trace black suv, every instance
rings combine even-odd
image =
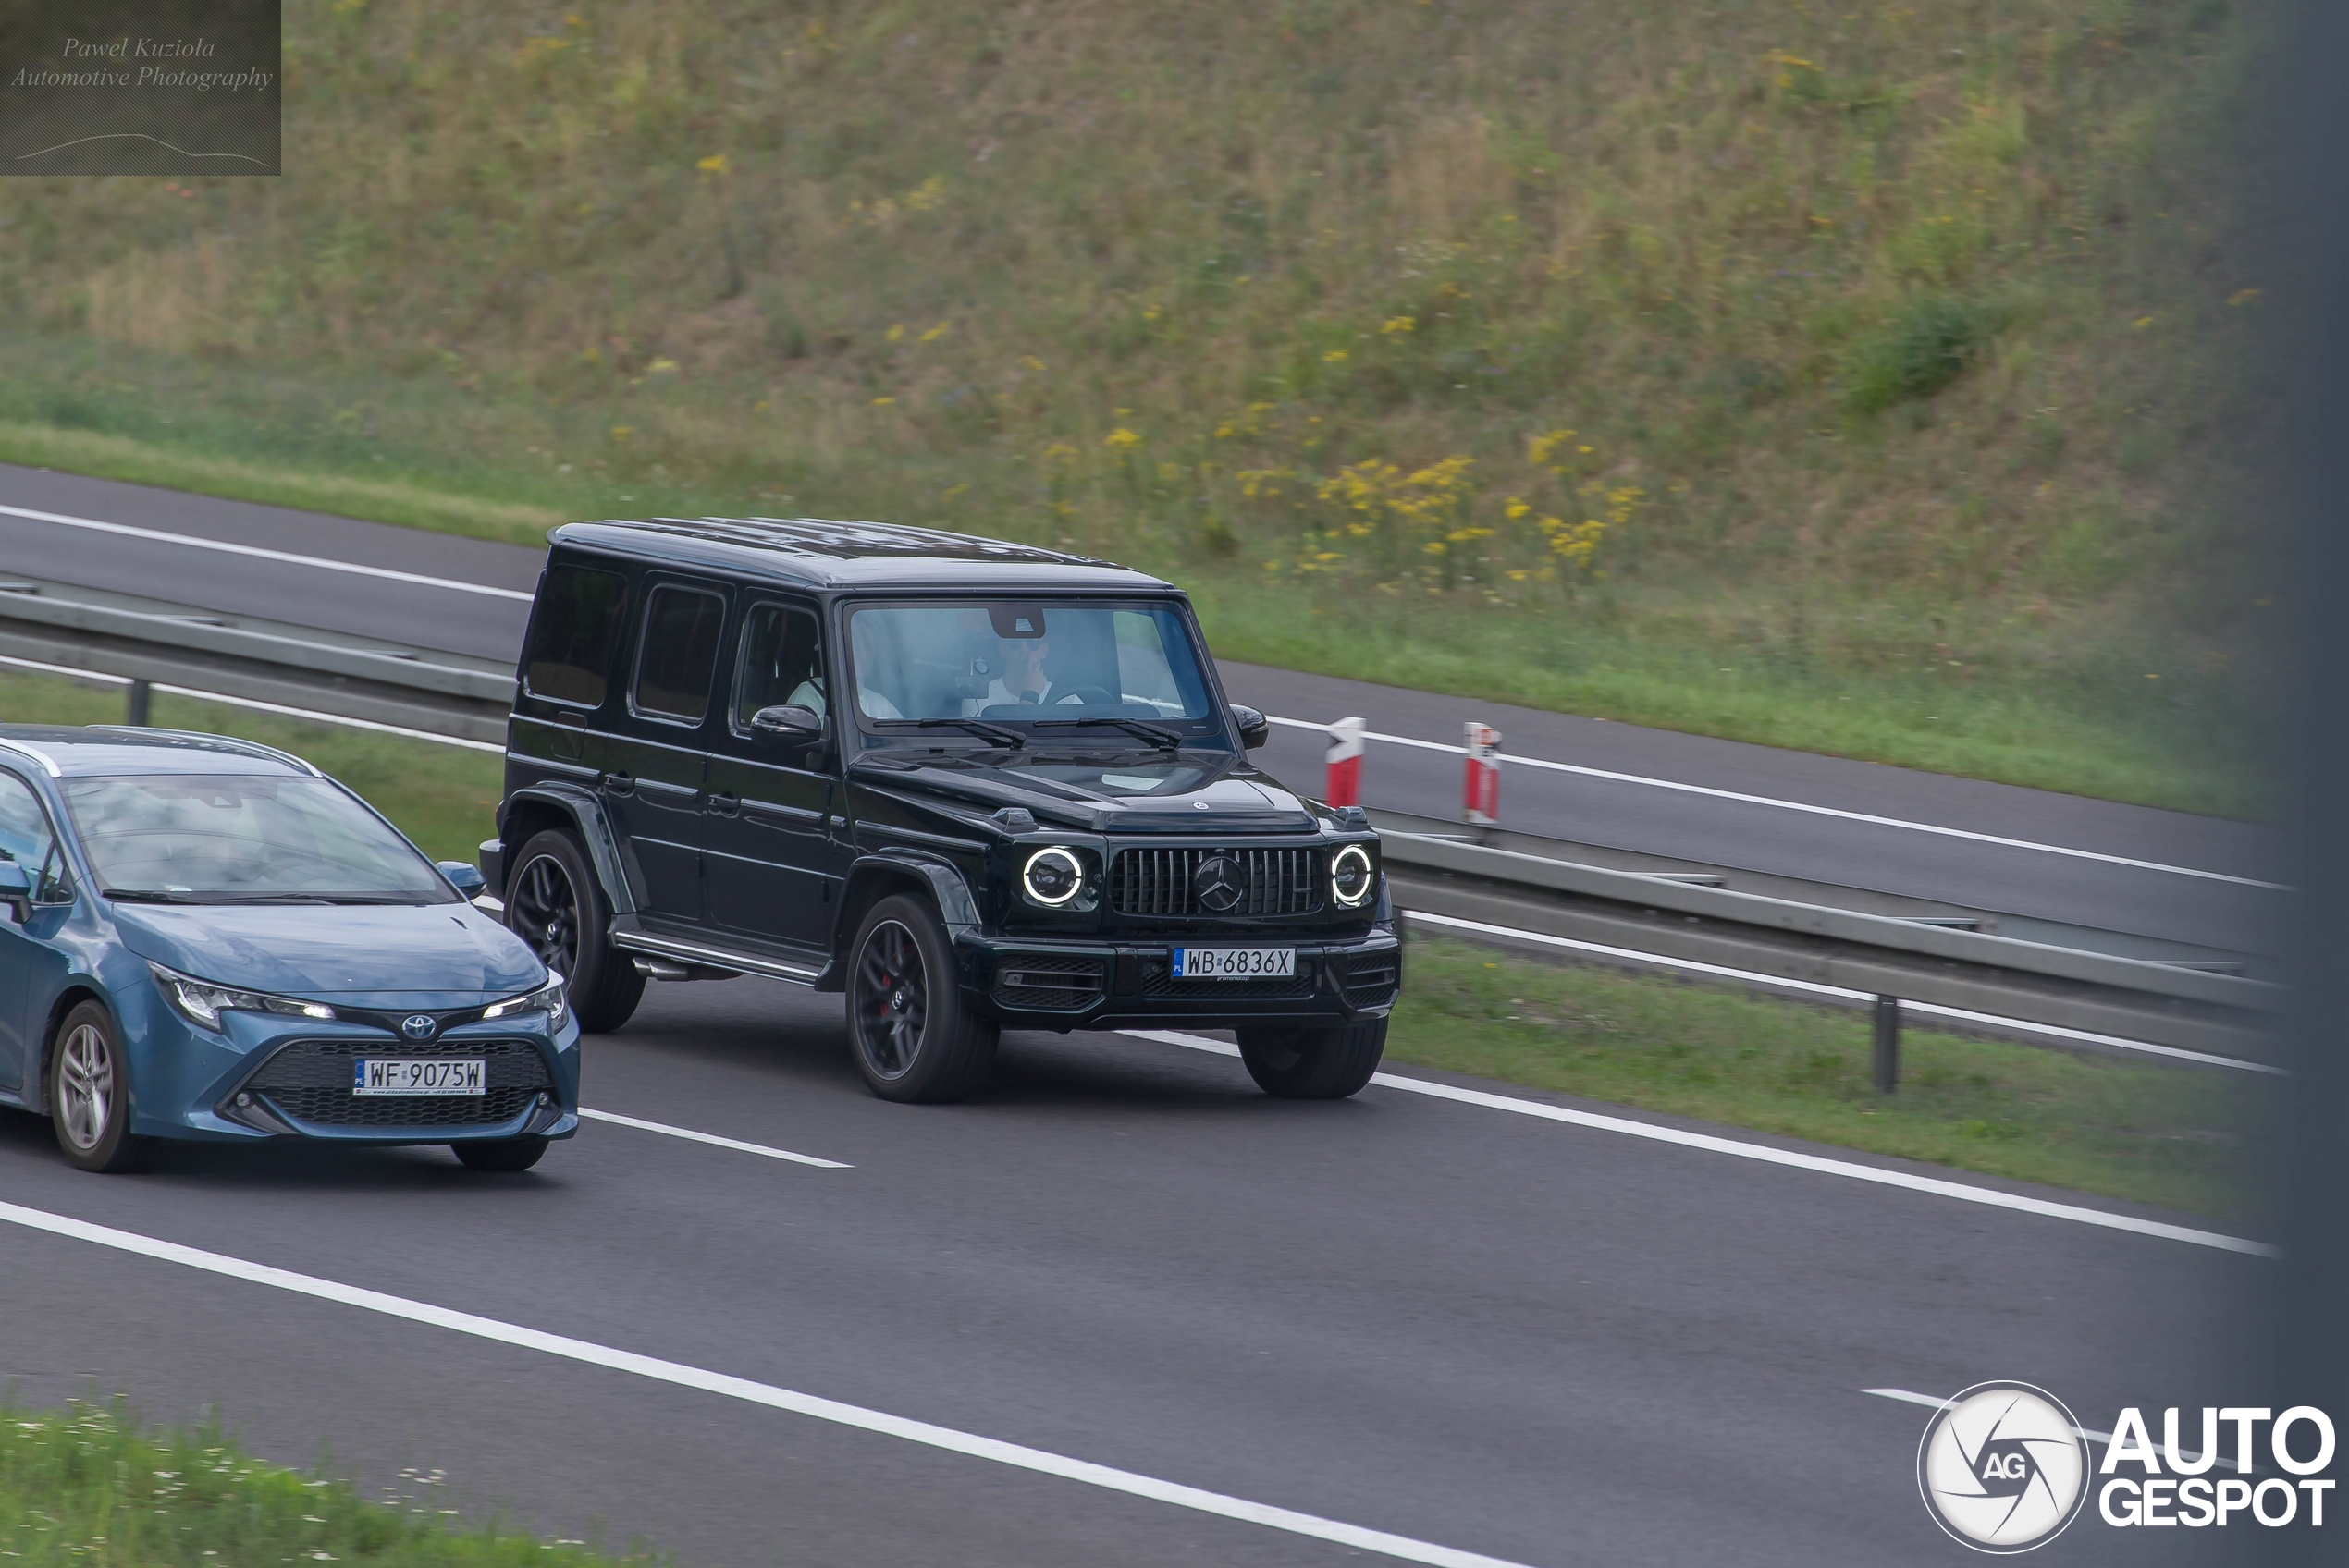
[[[1248,1071],[1272,1095],[1320,1098],[1354,1094],[1375,1070],[1400,982],[1400,954],[1375,836],[1359,808],[1330,809],[1284,788],[1247,761],[1267,734],[1263,715],[1226,704],[1186,596],[1162,580],[1095,560],[953,533],[859,523],[715,519],[575,523],[553,531],[519,673],[497,839],[482,845],[482,868],[516,929],[566,976],[584,1028],[610,1031],[629,1019],[646,982],[761,974],[845,993],[855,1060],[875,1093],[898,1100],[966,1096],[988,1074],[1000,1026],[1057,1030],[1179,1026],[1236,1029]]]

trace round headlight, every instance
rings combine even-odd
[[[1022,874],[1023,887],[1031,900],[1048,907],[1063,906],[1076,896],[1083,884],[1083,865],[1073,851],[1056,845],[1038,851],[1027,859]]]
[[[1366,848],[1359,844],[1348,844],[1337,850],[1331,862],[1332,888],[1334,899],[1342,907],[1359,907],[1370,895],[1375,883],[1371,859]]]

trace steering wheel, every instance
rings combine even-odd
[[[1119,700],[1104,688],[1095,685],[1074,687],[1064,693],[1055,693],[1047,705],[1115,705]]]

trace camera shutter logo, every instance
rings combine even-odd
[[[1931,1418],[1920,1444],[1917,1464],[1919,1488],[1929,1513],[1944,1531],[1967,1547],[1995,1554],[2023,1553],[2054,1539],[2075,1519],[2085,1503],[2090,1478],[2089,1452],[2071,1412],[2056,1397],[2030,1384],[1998,1381],[1978,1384],[1961,1391]]]

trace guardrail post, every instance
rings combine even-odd
[[[1873,1059],[1874,1086],[1878,1094],[1890,1095],[1896,1091],[1899,1070],[1899,1051],[1900,1023],[1900,1003],[1898,998],[1881,994],[1876,1000]]]
[[[131,727],[150,727],[151,686],[148,680],[141,679],[132,679],[128,689],[126,724]]]
[[[1345,717],[1328,726],[1329,741],[1326,753],[1325,804],[1334,807],[1360,804],[1360,777],[1365,741],[1365,720],[1360,717]]]

